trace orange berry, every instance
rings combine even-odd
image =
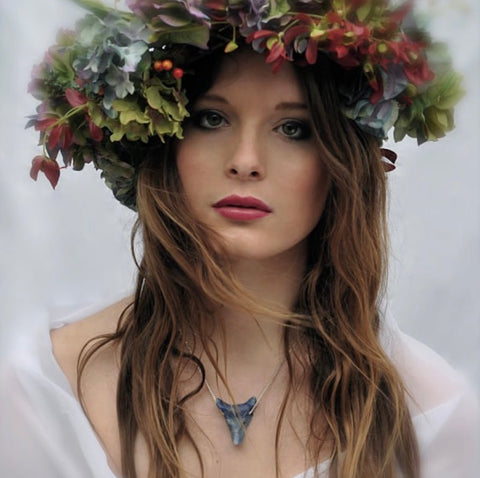
[[[176,79],[181,79],[183,77],[184,73],[183,69],[179,68],[174,68],[172,74]]]
[[[173,68],[173,64],[171,60],[168,59],[161,61],[163,69],[167,71],[171,70]]]
[[[164,68],[162,62],[163,61],[157,60],[153,63],[153,67],[155,71],[159,72],[163,70]]]

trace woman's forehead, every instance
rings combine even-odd
[[[246,49],[237,53],[223,56],[218,73],[209,89],[202,98],[214,98],[219,101],[223,98],[227,99],[233,96],[247,97],[253,95],[250,101],[260,98],[266,99],[273,97],[286,104],[305,104],[303,89],[293,66],[286,62],[278,72],[273,72],[271,66],[265,62],[264,55]]]

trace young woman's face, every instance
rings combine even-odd
[[[329,182],[319,154],[304,96],[292,66],[286,63],[275,75],[260,54],[242,51],[233,58],[225,58],[213,87],[193,105],[192,118],[185,127],[184,138],[177,146],[177,166],[187,200],[195,216],[215,230],[224,240],[227,252],[234,258],[265,259],[284,254],[297,256],[306,252],[306,238],[318,222],[323,210]]]

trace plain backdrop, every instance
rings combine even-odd
[[[0,149],[0,353],[7,351],[14,335],[20,334],[47,312],[75,307],[115,296],[134,285],[135,268],[130,253],[129,235],[135,216],[115,201],[92,166],[82,172],[64,171],[55,192],[42,176],[36,184],[29,177],[30,160],[41,151],[36,132],[23,129],[28,115],[33,113],[37,103],[26,91],[32,66],[41,61],[44,52],[55,40],[59,27],[71,27],[84,11],[67,0],[0,0],[0,95],[1,100]],[[402,329],[433,348],[468,376],[480,390],[480,284],[478,271],[480,266],[479,48],[480,3],[476,0],[425,0],[417,3],[428,13],[434,35],[450,44],[456,68],[462,72],[467,93],[457,111],[455,132],[439,142],[417,146],[414,140],[388,145],[399,154],[398,169],[389,175],[390,189],[390,225],[392,249],[388,293],[389,307]]]

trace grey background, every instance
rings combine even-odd
[[[129,236],[135,215],[117,204],[94,170],[88,167],[80,174],[69,170],[64,172],[55,193],[42,176],[36,184],[28,176],[31,159],[41,151],[36,145],[38,138],[33,130],[25,130],[26,116],[33,113],[37,102],[26,93],[32,66],[41,61],[44,52],[54,41],[58,28],[72,26],[83,12],[67,0],[23,0],[19,2],[0,0],[0,30],[1,34],[0,77],[1,122],[0,127],[0,353],[7,351],[13,334],[20,333],[45,312],[61,308],[69,308],[105,299],[133,286],[135,269],[130,256]],[[451,46],[456,67],[464,74],[467,94],[457,111],[457,130],[442,141],[417,147],[414,141],[388,145],[399,154],[398,169],[390,175],[390,224],[392,248],[388,296],[389,308],[405,331],[433,348],[468,376],[480,390],[480,291],[478,273],[480,262],[479,61],[479,34],[480,4],[475,0],[425,0],[418,3],[425,7],[435,36],[447,41]]]

